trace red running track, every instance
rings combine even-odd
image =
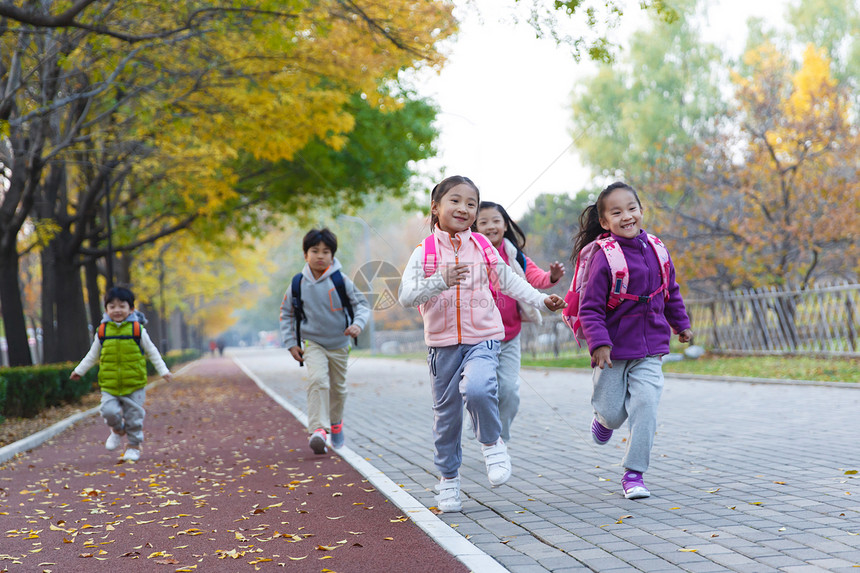
[[[467,573],[468,568],[436,544],[337,454],[315,455],[307,448],[306,429],[289,413],[269,398],[228,358],[200,360],[170,384],[162,384],[148,390],[144,452],[139,462],[121,462],[122,449],[110,453],[103,447],[109,431],[98,415],[86,419],[34,450],[0,466],[0,521],[4,533],[0,550],[0,571],[96,572],[100,571],[155,572],[271,571],[361,573],[415,570],[424,573]]]

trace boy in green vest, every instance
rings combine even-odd
[[[168,382],[172,381],[172,376],[147,332],[139,320],[142,316],[134,308],[134,295],[128,288],[112,287],[104,296],[106,312],[89,352],[69,376],[76,381],[93,366],[99,363],[98,382],[102,392],[100,412],[111,432],[104,445],[109,450],[116,450],[122,443],[122,436],[127,436],[128,445],[122,457],[125,461],[136,461],[140,458],[143,435],[145,388],[147,382],[146,357],[150,360],[158,373]]]

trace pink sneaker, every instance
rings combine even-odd
[[[331,425],[331,433],[330,437],[332,446],[336,449],[342,447],[344,443],[343,424],[341,420],[341,422]]]
[[[317,428],[312,434],[308,443],[309,446],[315,454],[323,454],[327,453],[327,432],[322,428]]]

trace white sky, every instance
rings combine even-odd
[[[503,204],[514,218],[520,217],[538,194],[576,192],[588,185],[591,175],[579,162],[572,148],[573,137],[569,132],[569,99],[576,80],[594,70],[587,61],[575,62],[565,46],[558,47],[551,39],[538,40],[526,21],[515,25],[511,20],[513,0],[455,0],[455,14],[461,22],[460,33],[450,50],[448,62],[440,75],[421,81],[421,94],[434,98],[442,109],[437,122],[441,133],[438,142],[439,158],[430,163],[433,167],[444,166],[443,175],[461,174],[472,178],[481,190],[482,198]],[[754,16],[765,18],[779,26],[787,0],[711,0],[708,20],[703,27],[703,39],[713,42],[732,55],[739,55],[745,41],[747,17]],[[622,23],[626,30],[644,22],[637,1],[630,1]]]

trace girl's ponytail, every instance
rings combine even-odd
[[[571,256],[571,262],[576,263],[576,259],[579,253],[585,246],[598,238],[604,231],[600,223],[598,208],[597,204],[591,204],[586,207],[581,214],[579,219],[580,227],[579,231],[574,237],[574,247]]]

